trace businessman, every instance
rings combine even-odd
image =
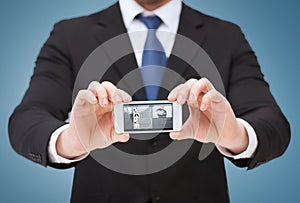
[[[21,103],[15,110],[9,121],[9,131],[11,143],[16,152],[37,163],[58,168],[75,167],[74,179],[71,202],[128,202],[132,203],[165,202],[229,202],[226,177],[223,159],[227,158],[240,167],[254,168],[283,154],[287,147],[290,139],[290,130],[288,122],[277,105],[262,74],[255,55],[238,26],[203,14],[187,6],[179,0],[119,0],[119,2],[104,10],[88,16],[62,21],[56,24],[49,38],[42,48],[37,60],[35,69],[28,89]],[[112,110],[115,104],[147,99],[165,99],[182,104],[186,103],[191,111],[180,132],[162,133],[149,140],[134,140],[127,134],[118,134],[114,131]],[[152,174],[135,176],[118,173],[108,169],[95,161],[89,154],[94,150],[104,150],[112,145],[132,154],[150,154],[162,150],[174,140],[181,142],[191,138],[195,140],[189,151],[177,162],[165,170]],[[129,37],[134,52],[115,63],[99,81],[92,81],[87,88],[80,91],[72,105],[72,92],[77,74],[85,59],[100,45],[112,38],[124,33],[132,33],[146,29],[148,35],[138,40],[146,49],[140,54],[135,52],[137,40]],[[163,31],[180,34],[192,40],[204,49],[214,62],[221,76],[226,93],[226,97],[217,91],[213,83],[195,72],[190,66],[168,51],[168,47],[156,31]],[[186,79],[186,83],[178,84],[169,92],[160,88],[146,86],[133,95],[115,86],[127,72],[131,71],[130,67],[145,68],[148,64],[165,66],[179,73]],[[204,143],[213,143],[216,147],[204,161],[197,160],[199,152]],[[146,46],[156,44],[164,51],[157,53],[147,53]],[[175,48],[176,39],[171,37],[168,42]],[[65,122],[70,111],[70,123]],[[96,122],[91,118],[97,114]],[[208,126],[213,126],[210,132]]]

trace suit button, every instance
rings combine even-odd
[[[29,157],[30,156],[32,161],[39,163],[42,163],[42,159],[41,155],[33,153],[29,153]]]

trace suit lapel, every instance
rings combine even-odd
[[[96,17],[97,19],[96,28],[94,32],[94,35],[98,42],[102,43],[114,37],[127,32],[126,30],[120,10],[119,4],[117,3],[116,3],[109,8],[103,11]]]
[[[135,57],[133,49],[125,26],[123,20],[118,2],[111,7],[102,12],[99,16],[97,16],[98,19],[96,27],[94,29],[93,34],[99,44],[105,43],[106,41],[110,40],[115,37],[122,35],[122,47],[118,48],[126,47],[126,50],[130,49],[129,54],[118,60],[112,66],[103,77],[102,80],[108,80],[117,85],[121,79],[128,73],[132,71],[138,67]],[[145,91],[139,91],[135,94],[134,90],[135,86],[137,80],[141,80],[141,77],[135,79],[135,81],[126,81],[122,80],[122,85],[121,83],[117,86],[124,90],[131,95],[135,95],[133,99],[141,98],[145,98]],[[110,50],[106,50],[107,55],[111,56]]]
[[[199,15],[199,13],[190,8],[183,3],[179,26],[178,30],[178,34],[175,40],[174,46],[170,57],[167,64],[168,68],[178,73],[180,77],[184,77],[187,73],[192,68],[188,65],[193,59],[199,50],[200,49],[191,49],[191,47],[186,47],[186,42],[181,39],[186,38],[196,43],[201,47],[204,45],[206,39],[205,37],[205,33],[203,28],[204,24],[203,20],[203,16]],[[170,75],[164,75],[164,81],[172,82],[171,86],[176,87],[180,82],[180,78],[170,78],[169,79]],[[187,52],[189,56],[187,61],[183,62],[183,58],[179,55],[174,54],[176,53],[183,53],[184,56]]]

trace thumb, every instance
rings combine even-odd
[[[180,136],[180,132],[175,132],[173,131],[169,133],[169,137],[174,140],[178,139]]]
[[[188,119],[184,125],[182,127],[181,131],[173,131],[169,133],[169,137],[174,140],[192,139],[195,139],[195,135],[191,132],[193,132],[192,127],[191,119]]]
[[[124,143],[128,141],[130,138],[129,134],[121,133],[123,134],[115,133],[113,137],[114,137],[113,142],[115,143],[116,142],[120,142]]]

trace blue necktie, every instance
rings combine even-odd
[[[166,66],[167,60],[165,52],[163,47],[156,35],[156,31],[162,22],[160,18],[156,16],[144,17],[141,14],[136,17],[145,24],[148,29],[148,32],[144,48],[142,59],[141,72],[145,87],[147,99],[150,100],[155,100],[157,99],[161,81],[162,81],[164,73],[164,67]]]

